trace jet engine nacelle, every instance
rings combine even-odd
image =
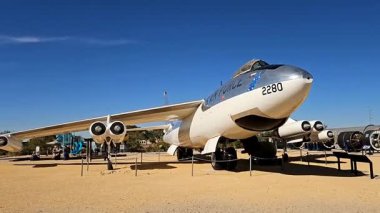
[[[282,138],[294,138],[292,137],[300,136],[306,134],[310,132],[312,128],[312,125],[307,121],[296,121],[289,124],[286,124],[278,128],[277,133],[278,136]]]
[[[124,124],[120,121],[116,121],[109,123],[107,126],[107,133],[110,138],[114,141],[112,142],[119,143],[123,142],[124,139],[126,134],[126,128]]]
[[[312,131],[312,133],[310,135],[310,141],[308,142],[322,142],[332,139],[334,136],[333,132],[330,130],[324,130],[320,132]]]
[[[102,122],[95,122],[90,125],[89,131],[93,139],[96,143],[104,143],[104,140],[105,142],[107,136],[106,131],[107,133],[107,128],[105,124]]]
[[[326,141],[332,139],[334,136],[333,132],[330,130],[324,130],[319,133],[318,134],[318,140],[321,141]]]
[[[314,121],[309,121],[311,125],[313,128],[312,130],[315,131],[320,132],[324,130],[324,126],[322,122],[317,120],[312,120]]]
[[[22,143],[21,140],[16,140],[16,139],[9,136],[2,135],[1,137],[0,135],[0,149],[5,150],[11,152],[16,152],[21,151],[22,147]]]

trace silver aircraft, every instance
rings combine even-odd
[[[177,151],[177,156],[181,158],[191,156],[193,149],[200,149],[202,154],[211,154],[212,158],[216,160],[233,160],[237,158],[236,150],[232,147],[228,147],[228,142],[239,139],[244,141],[245,152],[249,153],[265,151],[251,145],[257,140],[256,135],[262,132],[277,129],[285,123],[289,117],[304,101],[308,96],[313,80],[312,75],[303,69],[291,65],[269,64],[262,60],[255,59],[248,62],[238,69],[230,80],[206,98],[201,100],[146,109],[98,117],[23,131],[0,135],[0,149],[11,151],[17,151],[22,148],[21,141],[25,139],[57,134],[89,130],[95,142],[109,146],[113,143],[119,143],[123,141],[127,132],[126,125],[137,125],[145,123],[166,121],[171,123],[165,126],[165,134],[163,138],[165,142],[171,144],[168,152],[173,154]],[[220,163],[214,161],[212,167],[233,170],[236,166],[236,162]],[[292,131],[289,130],[284,136]]]

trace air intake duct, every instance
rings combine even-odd
[[[89,131],[92,137],[96,143],[103,143],[105,141],[106,137],[106,131],[107,129],[105,124],[101,122],[94,122],[94,123],[90,125]]]
[[[337,143],[340,148],[349,151],[360,151],[364,143],[363,138],[364,140],[364,134],[358,131],[349,131],[347,132],[343,132],[339,133],[337,140]]]
[[[4,135],[0,136],[0,149],[5,150],[11,152],[16,152],[21,151],[22,147],[22,142],[20,140],[16,140],[16,139],[10,136],[7,136]]]

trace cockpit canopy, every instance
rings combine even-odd
[[[233,78],[235,78],[240,75],[244,73],[258,69],[264,66],[270,65],[269,64],[262,60],[258,59],[252,59],[242,66],[240,69],[235,72]]]

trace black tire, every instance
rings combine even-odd
[[[216,162],[219,161],[223,160],[223,155],[221,151],[219,150],[221,149],[216,149],[216,151],[211,154],[211,164],[214,170],[221,170],[225,168],[226,166],[224,162]]]
[[[193,149],[189,148],[186,148],[186,158],[191,158],[193,155]]]
[[[282,156],[284,162],[289,162],[289,157],[287,153],[284,153]]]
[[[184,159],[184,154],[185,156],[184,149],[185,148],[179,147],[178,147],[176,152],[177,156],[177,160],[180,161]]]
[[[177,152],[177,159],[178,161],[189,160],[193,155],[193,149],[190,148],[178,147]]]
[[[229,147],[225,150],[224,155],[224,160],[228,160],[230,162],[226,162],[226,168],[228,171],[232,171],[236,169],[237,165],[237,153],[234,147]]]

